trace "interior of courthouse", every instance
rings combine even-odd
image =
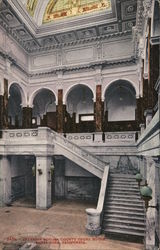
[[[93,235],[98,235],[102,233],[115,239],[124,238],[133,241],[142,242],[147,250],[159,249],[160,231],[160,213],[159,209],[160,201],[160,0],[61,0],[0,0],[0,203],[1,207],[9,206],[18,200],[31,200],[36,209],[46,210],[54,205],[55,200],[95,201],[96,208],[87,208],[86,234]]]

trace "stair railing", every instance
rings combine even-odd
[[[95,165],[99,168],[104,171],[104,166],[105,168],[106,163],[101,160],[96,156],[86,150],[74,143],[70,141],[63,136],[52,130],[52,135],[53,139],[55,142],[65,146],[65,147],[69,149],[78,155],[84,158],[90,162]]]
[[[101,186],[99,194],[97,208],[87,208],[86,211],[87,215],[87,219],[86,232],[90,235],[100,235],[102,230],[102,225],[103,213],[103,209],[106,192],[107,186],[108,177],[109,173],[109,165],[107,165],[106,167],[105,165],[103,176],[101,182]]]
[[[107,186],[108,177],[109,173],[109,165],[106,165],[104,169],[104,171],[103,176],[101,182],[101,186],[98,200],[97,209],[91,208],[86,209],[87,216],[87,220],[86,231],[89,235],[100,235],[102,230],[103,211],[105,197]]]

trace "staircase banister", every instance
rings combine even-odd
[[[69,140],[62,135],[59,134],[53,130],[52,131],[51,133],[65,142],[67,142],[68,145],[72,145],[74,149],[75,148],[76,148],[80,150],[80,152],[83,152],[87,155],[85,156],[90,155],[88,156],[92,157],[93,161],[95,162],[96,159],[97,161],[97,163],[102,165],[101,166],[105,167],[106,164],[107,163],[103,161],[96,156],[94,155],[90,152],[86,150],[74,143]],[[54,138],[55,140],[58,138]]]
[[[98,200],[97,209],[91,208],[86,209],[87,217],[87,219],[86,232],[91,235],[97,235],[101,234],[101,227],[102,223],[103,211],[105,196],[106,192],[107,184],[109,173],[109,165],[106,165],[104,169],[104,171],[103,176],[101,182],[101,186]]]
[[[107,165],[106,167],[105,165],[103,176],[101,181],[101,185],[98,201],[97,208],[96,208],[98,212],[100,212],[101,213],[103,209],[105,197],[107,185],[108,178],[109,172],[109,165]]]

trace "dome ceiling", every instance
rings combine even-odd
[[[111,0],[49,0],[46,6],[45,7],[43,15],[43,23],[54,21],[58,19],[63,19],[65,18],[78,16],[86,14],[97,11],[101,11],[103,10],[107,11],[111,10]],[[43,8],[44,3],[40,1],[36,0],[27,0],[27,2],[24,2],[24,0],[22,0],[26,6],[27,9],[31,16],[35,16],[34,15],[39,4],[39,9],[41,4]]]

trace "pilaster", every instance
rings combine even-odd
[[[32,126],[32,108],[30,107],[23,107],[22,112],[22,128],[31,128]]]
[[[0,159],[0,206],[4,206],[11,203],[11,167],[9,158],[6,156],[2,156]]]
[[[96,88],[96,96],[95,111],[94,110],[95,116],[95,126],[96,132],[101,132],[102,130],[102,123],[103,119],[102,119],[104,104],[101,99],[102,93],[102,87],[101,85],[97,85]]]
[[[59,89],[58,92],[58,98],[57,113],[57,132],[62,133],[64,128],[64,112],[63,97],[63,89]]]
[[[50,156],[37,156],[36,159],[36,208],[44,210],[49,208],[50,206],[51,208],[51,169],[52,157]]]

